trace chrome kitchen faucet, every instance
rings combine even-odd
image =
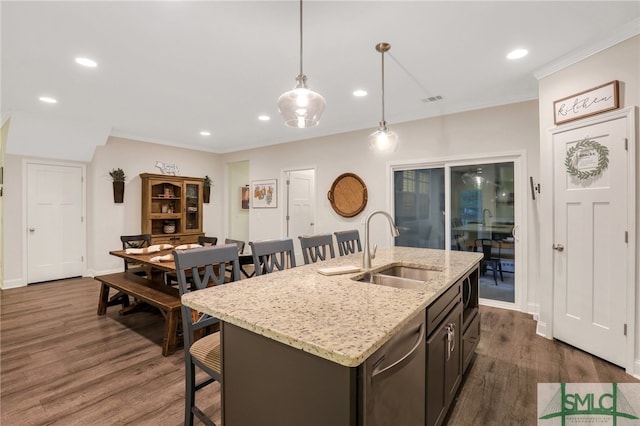
[[[374,245],[373,254],[371,254],[369,243],[369,226],[371,218],[377,214],[381,214],[385,216],[389,223],[392,237],[396,237],[399,236],[399,231],[394,222],[390,214],[381,210],[377,210],[370,213],[367,217],[365,221],[365,230],[363,260],[363,264],[362,269],[367,270],[371,269],[371,259],[375,258],[375,254],[377,249],[377,245]]]

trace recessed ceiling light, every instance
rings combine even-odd
[[[43,102],[48,103],[54,104],[58,102],[57,101],[55,98],[44,96],[42,96],[38,99]]]
[[[266,115],[259,115],[258,118],[260,121],[268,121],[272,118],[270,116]]]
[[[367,91],[362,89],[358,89],[353,92],[353,96],[358,97],[363,97],[368,95],[368,93]]]
[[[205,136],[209,136],[212,134],[208,131],[202,131],[201,130],[200,135]]]
[[[92,67],[97,67],[97,62],[94,61],[88,58],[80,57],[79,57],[75,59],[75,62],[83,66],[94,68]]]
[[[528,50],[519,48],[514,50],[507,54],[507,58],[510,59],[518,59],[523,57],[527,55],[528,54]]]

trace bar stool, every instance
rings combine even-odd
[[[292,268],[296,266],[293,242],[292,238],[286,238],[282,239],[277,239],[254,242],[249,242],[251,248],[256,276],[274,272],[275,271],[287,269],[287,267]]]
[[[185,355],[185,417],[184,424],[189,426],[193,425],[193,415],[197,416],[204,424],[215,425],[195,403],[195,392],[216,381],[222,384],[222,366],[220,342],[220,332],[215,332],[198,338],[198,336],[220,322],[217,318],[195,311],[183,304],[181,308]],[[173,250],[180,294],[181,296],[191,291],[201,291],[211,284],[220,285],[225,284],[225,264],[232,265],[233,272],[232,276],[234,281],[240,280],[239,259],[236,244],[205,247],[188,250]],[[196,382],[196,366],[209,376],[200,382]]]
[[[305,264],[314,263],[319,260],[323,261],[327,259],[327,254],[329,254],[331,258],[335,258],[335,252],[333,244],[333,238],[331,234],[322,234],[324,235],[304,236],[299,236],[300,244],[301,246]]]
[[[340,256],[348,255],[349,254],[357,252],[361,252],[362,250],[358,229],[353,230],[341,231],[334,232],[338,246]]]

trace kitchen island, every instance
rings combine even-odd
[[[462,332],[477,316],[462,319],[464,289],[469,288],[467,299],[471,296],[471,284],[475,278],[475,297],[477,301],[477,267],[482,255],[477,253],[396,247],[379,249],[371,268],[376,271],[392,265],[401,265],[429,270],[427,279],[417,288],[396,288],[357,281],[363,272],[337,275],[324,275],[317,272],[321,268],[362,265],[362,254],[354,254],[187,294],[181,299],[185,305],[217,317],[222,320],[223,382],[223,422],[226,426],[258,424],[352,425],[381,423],[363,421],[365,408],[363,365],[414,321],[426,318],[426,324],[419,333],[421,341],[437,331],[438,322],[455,309],[459,314],[460,323],[456,337],[458,345],[450,341],[447,350],[455,350],[462,368]],[[443,311],[429,315],[428,307],[436,305]]]

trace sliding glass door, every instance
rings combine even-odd
[[[395,244],[401,246],[472,251],[483,253],[481,268],[480,297],[507,303],[515,303],[516,242],[513,233],[516,222],[516,185],[514,160],[467,164],[455,162],[431,166],[399,167],[393,169],[394,191],[393,197],[395,221],[401,232]]]
[[[445,207],[444,180],[444,168],[435,168],[394,171],[394,196],[395,222],[400,231],[400,236],[396,238],[396,245],[410,247],[435,248],[444,248],[445,238],[445,222],[443,214]]]

